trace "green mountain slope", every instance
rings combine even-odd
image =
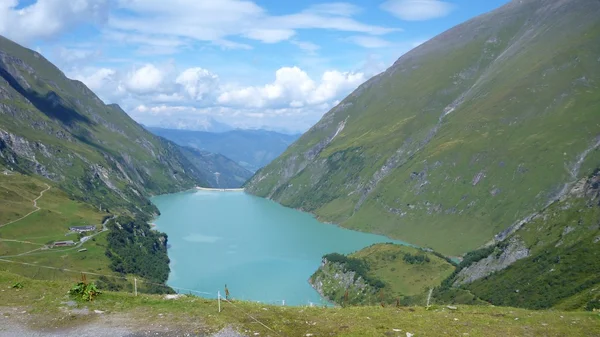
[[[299,138],[299,135],[291,135],[265,130],[233,130],[225,132],[212,132],[181,130],[150,127],[148,129],[155,134],[170,140],[180,145],[194,148],[214,153],[219,153],[233,159],[245,168],[253,172],[265,166],[285,151],[289,145]]]
[[[250,193],[273,199],[285,205],[315,213],[320,219],[338,223],[345,227],[384,234],[422,246],[427,246],[447,255],[461,254],[483,245],[495,235],[561,196],[579,177],[587,175],[600,158],[600,80],[600,2],[591,0],[528,0],[512,2],[492,12],[473,19],[448,31],[407,53],[385,72],[369,80],[330,111],[281,156],[254,176],[245,186]]]
[[[209,186],[214,174],[204,167],[198,167],[192,161],[193,154],[184,154],[176,144],[151,134],[133,120],[116,105],[105,105],[96,95],[80,82],[68,79],[62,72],[39,54],[0,37],[0,165],[12,170],[40,176],[52,182],[75,198],[109,211],[124,210],[149,216],[159,211],[146,198],[151,195],[177,191],[199,185]],[[204,155],[201,162],[211,162]],[[228,163],[239,169],[234,163]]]
[[[534,309],[544,309],[555,307],[568,310],[590,308],[593,302],[600,303],[600,293],[597,288],[600,282],[600,169],[589,177],[583,178],[569,190],[562,199],[555,202],[539,212],[532,215],[529,220],[514,227],[501,242],[471,254],[477,257],[461,265],[456,273],[444,283],[446,287],[452,285],[456,288],[467,290],[482,299],[496,305],[524,307]],[[442,296],[447,289],[441,289]]]

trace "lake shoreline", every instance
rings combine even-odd
[[[321,296],[307,281],[319,266],[323,255],[334,252],[349,254],[376,243],[400,242],[384,236],[347,229],[334,224],[327,224],[319,221],[310,213],[283,206],[273,201],[246,193],[241,189],[216,189],[195,188],[186,191],[158,196],[151,199],[161,214],[151,221],[155,227],[169,236],[170,277],[167,284],[175,289],[180,288],[202,291],[222,289],[226,283],[233,297],[253,302],[282,303],[284,299],[287,306],[328,305],[333,304]]]
[[[193,189],[201,191],[221,192],[243,192],[246,190],[243,188],[209,188],[197,186]]]

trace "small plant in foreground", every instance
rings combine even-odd
[[[85,301],[92,301],[101,293],[97,287],[94,283],[87,283],[86,275],[82,273],[82,277],[81,281],[72,286],[68,293],[81,299]]]
[[[19,282],[17,282],[13,284],[11,288],[16,289],[22,289],[23,287],[23,285]]]
[[[86,283],[82,281],[77,283],[69,290],[69,294],[77,297],[85,301],[93,301],[101,292],[97,288],[97,286],[93,283]]]

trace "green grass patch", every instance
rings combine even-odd
[[[310,334],[317,336],[381,336],[413,333],[417,336],[461,335],[480,336],[592,336],[599,334],[600,318],[597,313],[584,312],[532,311],[521,309],[495,307],[461,306],[455,312],[442,307],[434,306],[428,310],[422,307],[359,307],[337,308],[280,307],[235,301],[235,306],[222,302],[222,312],[218,313],[217,301],[188,296],[175,300],[164,300],[162,296],[152,295],[141,295],[134,297],[132,293],[122,293],[105,291],[92,302],[80,302],[79,307],[105,311],[108,317],[126,317],[128,321],[137,323],[140,328],[146,328],[150,323],[159,322],[172,328],[190,326],[191,321],[203,327],[201,332],[215,332],[226,326],[231,326],[252,336],[256,332],[263,336],[303,336]],[[83,327],[94,318],[79,317],[65,318],[65,313],[58,308],[70,297],[66,294],[74,282],[56,281],[52,282],[31,280],[14,274],[0,272],[0,287],[3,301],[2,306],[25,308],[32,317],[30,325],[41,329],[49,325],[66,327],[73,326]],[[268,330],[251,319],[249,314],[276,332]],[[8,289],[17,281],[23,285],[23,289]],[[403,330],[398,333],[392,329]]]

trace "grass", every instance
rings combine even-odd
[[[327,262],[318,269],[310,278],[311,284],[325,297],[334,303],[345,306],[360,305],[371,305],[379,303],[411,305],[415,304],[426,305],[429,291],[437,287],[455,271],[455,266],[438,254],[411,247],[389,243],[371,245],[347,256],[335,253],[328,254],[323,257]]]
[[[21,220],[0,228],[0,257],[11,256],[7,259],[15,261],[76,270],[112,274],[108,267],[109,261],[105,255],[106,245],[106,233],[99,234],[79,247],[43,249],[45,245],[55,241],[64,240],[78,241],[78,236],[74,234],[67,235],[70,226],[91,224],[100,229],[102,220],[106,213],[102,213],[86,204],[69,198],[66,194],[53,185],[37,202],[40,211],[34,213]],[[47,188],[41,180],[28,176],[15,173],[10,175],[0,175],[0,207],[10,206],[10,214],[1,211],[3,223],[17,219],[34,210],[32,200],[39,196],[39,192]],[[42,268],[35,268],[14,264],[0,263],[0,270],[10,271],[15,273],[19,273],[40,279],[51,279],[66,275]],[[86,248],[87,252],[77,252],[82,248]],[[28,252],[32,252],[26,255],[16,256]]]
[[[223,311],[219,314],[216,301],[187,296],[176,300],[164,300],[161,296],[141,295],[135,297],[130,293],[104,292],[92,303],[79,303],[79,307],[102,310],[112,317],[127,317],[129,322],[143,327],[158,322],[170,327],[180,327],[201,326],[202,332],[214,332],[226,326],[232,326],[252,336],[256,331],[262,336],[305,336],[309,334],[316,336],[404,336],[407,331],[419,336],[467,335],[479,336],[600,336],[600,317],[598,313],[584,312],[532,311],[520,309],[492,307],[461,306],[455,311],[434,305],[430,310],[420,307],[359,307],[337,308],[279,307],[246,302],[222,303]],[[29,324],[37,328],[80,326],[93,322],[94,318],[69,315],[60,309],[69,298],[66,294],[72,282],[60,281],[37,281],[0,271],[0,285],[3,307],[17,307],[27,311],[32,317]],[[20,290],[8,288],[17,281],[25,286]],[[247,316],[251,315],[274,331],[268,330]]]
[[[102,233],[91,240],[85,243],[81,247],[59,248],[36,252],[23,256],[19,256],[7,258],[7,260],[31,264],[34,266],[8,263],[0,263],[0,270],[4,270],[41,280],[52,280],[58,278],[66,278],[71,279],[78,274],[74,275],[36,266],[47,266],[78,271],[89,272],[110,275],[119,275],[110,271],[109,264],[110,262],[105,254],[107,244],[106,239],[106,233]],[[83,248],[88,250],[84,252],[77,252]]]
[[[454,271],[454,267],[445,260],[431,253],[426,253],[415,248],[391,244],[378,244],[361,250],[351,255],[352,257],[361,259],[366,262],[369,267],[369,274],[374,277],[383,281],[386,285],[386,290],[390,296],[394,297],[418,295],[428,291],[429,289],[440,285],[440,283]],[[408,254],[413,255],[423,255],[429,257],[429,262],[410,264],[404,260],[404,256]]]
[[[77,241],[75,237],[64,237],[70,226],[78,226],[90,224],[100,227],[102,219],[106,214],[98,211],[87,204],[70,199],[67,194],[54,187],[44,193],[43,197],[38,200],[37,204],[40,210],[19,221],[0,228],[0,238],[27,241],[43,244],[56,240],[66,240],[73,239]],[[39,196],[39,192],[47,188],[39,179],[17,173],[9,176],[0,175],[0,188],[6,192],[0,194],[0,202],[4,205],[11,205],[12,213],[9,217],[5,216],[4,221],[17,219],[34,210],[32,200]],[[18,191],[14,193],[6,193],[10,191]],[[17,192],[20,197],[14,197]]]
[[[471,303],[478,298],[495,305],[516,306],[532,309],[555,309],[584,310],[600,298],[599,286],[600,282],[600,226],[598,222],[600,215],[600,204],[598,204],[600,172],[596,171],[570,192],[567,197],[548,206],[503,242],[472,252],[466,255],[455,273],[443,282],[441,287],[436,292],[435,297],[450,303]],[[528,250],[528,255],[501,270],[496,271],[469,284],[464,284],[459,288],[450,288],[450,285],[486,270],[487,266],[494,265],[505,259],[510,245],[517,245]],[[484,259],[475,269],[470,265]],[[455,275],[460,270],[460,276]]]
[[[555,307],[567,309],[582,309],[591,299],[600,298],[598,290],[600,283],[600,228],[597,223],[600,216],[600,207],[597,200],[592,197],[598,193],[598,189],[587,197],[582,198],[572,197],[552,205],[531,222],[527,224],[514,234],[514,238],[522,240],[530,252],[530,256],[516,262],[507,268],[464,287],[482,299],[497,305],[510,305],[536,309],[545,309]]]
[[[39,196],[39,193],[47,188],[41,181],[17,173],[13,173],[6,175],[0,172],[0,225],[13,221],[21,217],[30,212],[35,210],[32,200]]]

